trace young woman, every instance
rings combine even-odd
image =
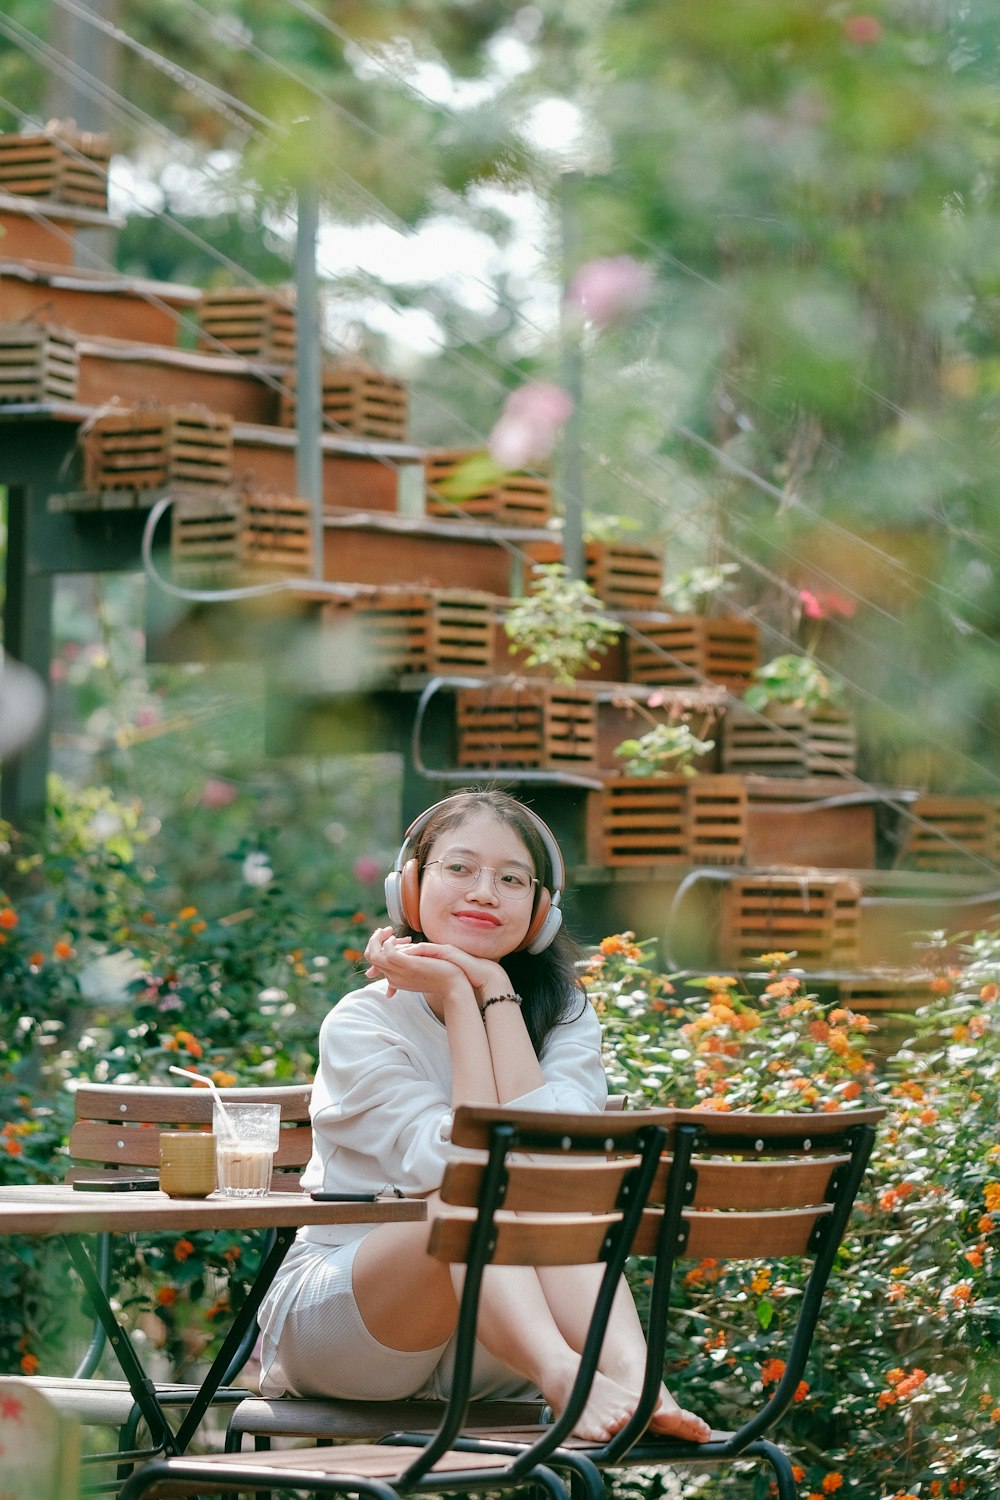
[[[457,793],[431,808],[411,827],[386,885],[387,907],[397,926],[376,929],[366,948],[368,985],[344,997],[324,1020],[312,1106],[314,1146],[303,1187],[356,1192],[398,1191],[434,1200],[448,1155],[451,1113],[460,1103],[497,1103],[552,1110],[600,1111],[607,1101],[599,1022],[576,982],[576,948],[561,927],[562,860],[552,835],[538,817],[505,793],[478,790]],[[448,1394],[450,1348],[459,1306],[452,1269],[426,1254],[427,1224],[303,1228],[262,1308],[262,1393],[377,1400]],[[599,1277],[599,1267],[559,1268],[487,1267],[482,1292],[474,1396],[499,1398],[541,1393],[558,1414],[571,1388]],[[628,1286],[621,1282],[592,1393],[576,1429],[579,1436],[599,1442],[620,1428],[634,1408],[645,1357],[644,1338]],[[709,1426],[663,1392],[653,1430],[705,1441]]]

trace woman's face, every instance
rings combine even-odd
[[[513,828],[485,811],[475,812],[433,841],[421,875],[419,912],[421,929],[428,941],[452,944],[475,956],[498,960],[517,949],[529,929],[537,886],[530,881],[536,874],[528,848]],[[441,872],[445,866],[460,878],[448,879]],[[527,894],[523,893],[524,881],[531,883]],[[479,868],[466,872],[462,871],[465,865]],[[515,891],[520,885],[522,892],[519,899]]]

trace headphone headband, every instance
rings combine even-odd
[[[544,845],[551,867],[553,900],[561,894],[565,888],[565,867],[560,848],[547,824],[532,810],[519,802],[519,808],[535,829]],[[409,856],[412,846],[433,816],[441,809],[449,806],[451,799],[445,799],[436,803],[419,815],[408,827],[393,866],[395,872],[401,871]]]
[[[536,832],[546,852],[551,867],[552,885],[551,891],[539,875],[540,885],[532,920],[521,946],[531,953],[541,952],[552,942],[562,923],[561,898],[565,885],[565,868],[561,852],[553,834],[543,820],[524,804],[518,803],[519,808]],[[419,902],[420,870],[410,850],[428,823],[439,810],[453,805],[450,797],[435,804],[417,817],[407,829],[392,869],[385,880],[386,906],[393,926],[405,924],[416,931]]]

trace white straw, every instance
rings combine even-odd
[[[172,1073],[195,1080],[208,1086],[218,1107],[225,1134],[232,1140],[238,1139],[238,1133],[232,1120],[227,1111],[220,1092],[212,1079],[204,1075],[171,1064],[168,1070]]]

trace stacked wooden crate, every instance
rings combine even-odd
[[[13,194],[55,200],[100,211],[107,210],[107,184],[111,153],[109,136],[79,130],[68,122],[58,122],[45,130],[29,133],[0,135],[0,190]]]
[[[657,550],[640,545],[589,540],[585,545],[585,580],[600,600],[609,608],[621,610],[653,610],[659,601],[663,580],[663,558]],[[562,543],[558,541],[540,541],[528,540],[523,550],[527,559],[541,566],[564,561]]]
[[[0,403],[42,402],[60,399],[74,401],[77,395],[79,362],[76,337],[72,332],[46,323],[28,322],[2,322],[0,326]]]
[[[233,483],[233,421],[228,415],[212,412],[202,406],[128,407],[101,413],[81,432],[84,466],[84,487],[95,492],[126,489],[141,491],[176,485],[193,485],[210,488],[226,488]]]
[[[853,775],[858,755],[856,729],[851,715],[832,708],[813,710],[782,704],[756,712],[741,704],[735,704],[726,712],[722,741],[723,769],[734,772],[785,777],[834,776]]]
[[[783,874],[749,875],[734,878],[724,886],[718,936],[720,962],[727,968],[753,968],[763,954],[778,951],[795,954],[795,965],[807,970],[854,969],[858,964],[861,887],[856,880],[831,873],[804,872]]]
[[[207,290],[202,294],[198,310],[198,343],[200,348],[213,351],[224,350],[247,358],[282,364],[292,364],[296,356],[296,318],[294,301],[287,295],[265,288],[230,288]]]
[[[600,792],[588,793],[587,862],[612,868],[661,865],[738,864],[743,862],[746,840],[746,793],[741,778],[708,774],[689,778],[683,776],[609,777]]]
[[[540,679],[523,679],[517,682],[495,682],[479,688],[461,689],[456,693],[456,726],[458,738],[458,765],[463,769],[531,768],[582,773],[596,769],[596,729],[595,704],[591,692],[577,686],[565,686]]]
[[[552,487],[550,481],[542,476],[525,473],[511,473],[477,478],[472,468],[482,457],[475,452],[466,450],[435,449],[427,451],[424,460],[427,511],[429,515],[444,517],[459,515],[473,520],[488,521],[504,526],[537,527],[546,525],[552,514]]]
[[[324,366],[321,378],[322,417],[327,427],[334,432],[386,441],[405,441],[408,423],[408,391],[403,381],[363,364],[332,363]],[[279,420],[282,426],[293,427],[296,421],[296,373],[290,370],[286,375],[282,391]]]
[[[669,685],[708,681],[722,684],[736,694],[747,686],[752,672],[759,664],[759,633],[756,621],[744,616],[678,616],[660,613],[626,615],[626,655],[628,680],[635,683]]]
[[[222,582],[307,578],[316,576],[312,531],[312,506],[304,499],[248,489],[223,489],[175,486],[171,490],[171,569],[176,582],[193,585],[212,577]]]
[[[380,671],[405,676],[416,674],[488,675],[492,670],[493,617],[497,601],[490,595],[472,590],[450,589],[385,588],[359,591],[351,611],[360,628],[360,647],[368,663]]]
[[[904,863],[913,868],[927,870],[968,869],[974,860],[989,865],[1000,863],[1000,801],[991,797],[948,796],[926,793],[916,797],[909,810]]]

